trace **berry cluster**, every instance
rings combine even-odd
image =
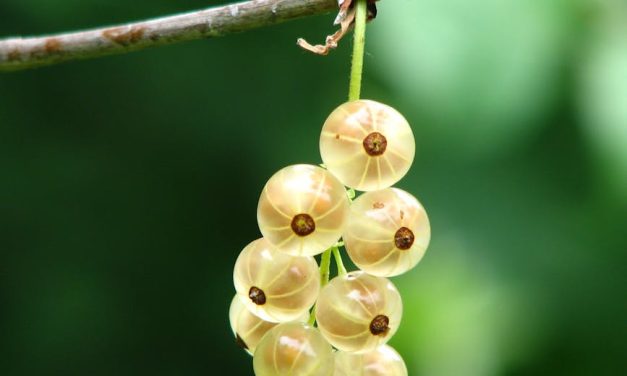
[[[356,100],[341,105],[332,112],[322,127],[320,150],[324,167],[309,165],[288,166],[275,173],[266,184],[259,200],[257,218],[262,237],[247,245],[237,259],[234,270],[234,282],[237,293],[230,307],[230,324],[239,344],[253,356],[254,371],[257,376],[286,375],[338,376],[343,375],[407,375],[405,364],[397,352],[386,344],[399,327],[402,315],[402,299],[394,284],[386,278],[401,274],[413,268],[422,258],[430,240],[430,225],[424,208],[410,193],[391,187],[406,174],[414,158],[415,144],[411,128],[403,116],[389,106],[369,100]],[[344,246],[353,263],[361,270],[347,273],[341,261],[339,246]],[[332,252],[336,259],[339,274],[329,282],[329,265]],[[353,201],[354,190],[366,191]],[[319,268],[314,256],[322,254]]]

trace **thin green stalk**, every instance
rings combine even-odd
[[[354,24],[354,39],[353,50],[348,99],[351,101],[359,99],[361,91],[361,83],[363,68],[363,62],[365,42],[365,36],[367,12],[367,0],[356,0],[356,14]]]
[[[360,99],[361,85],[361,81],[363,69],[363,61],[365,42],[365,32],[367,16],[367,0],[356,0],[356,10],[354,34],[354,40],[349,89],[349,101]],[[325,286],[329,281],[331,252],[333,253],[338,271],[338,275],[342,276],[348,274],[344,266],[342,258],[337,244],[323,252],[321,257],[320,268],[321,288]],[[310,316],[308,321],[309,325],[314,325],[316,321],[315,317],[316,305],[311,310]],[[355,194],[354,190],[349,190],[347,193],[351,202]]]
[[[328,248],[321,256],[320,271],[321,283],[321,287],[325,286],[328,282],[329,281],[330,269],[330,263],[332,248]]]
[[[312,308],[308,322],[309,325],[312,326],[315,324],[316,320],[315,314],[316,310],[316,307],[315,304],[313,308]]]
[[[337,248],[333,247],[328,249],[323,253],[321,257],[320,268],[320,272],[321,288],[325,286],[329,281],[330,269],[331,257],[332,249]],[[310,316],[308,321],[309,325],[314,325],[315,321],[315,313],[316,307],[314,306],[311,311]]]
[[[334,256],[338,271],[338,276],[342,276],[347,274],[347,271],[343,263],[343,261],[338,247],[333,247],[332,251]]]

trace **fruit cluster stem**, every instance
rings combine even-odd
[[[363,67],[363,60],[365,44],[365,33],[367,17],[367,0],[356,0],[356,11],[354,33],[354,39],[352,61],[350,76],[349,91],[348,101],[356,100],[360,98]],[[320,267],[321,287],[323,287],[328,283],[330,274],[330,262],[331,254],[333,254],[336,263],[339,276],[347,275],[347,271],[345,267],[337,244],[324,251],[321,257]],[[316,321],[315,316],[316,306],[314,306],[311,311],[308,323],[313,326]],[[348,194],[351,201],[354,196],[354,191],[349,191]]]
[[[356,12],[354,24],[354,37],[352,61],[350,79],[348,100],[351,101],[359,99],[361,91],[361,83],[363,68],[363,62],[365,43],[365,36],[367,13],[367,0],[356,0]]]

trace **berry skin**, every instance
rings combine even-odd
[[[430,239],[430,225],[428,217],[422,205],[410,194],[400,189],[394,188],[388,188],[383,190],[368,192],[360,196],[352,203],[349,216],[343,238],[347,252],[354,263],[362,270],[372,275],[388,277],[399,275],[413,268],[422,258],[428,246]]]
[[[335,371],[334,376],[407,376],[408,372],[405,364],[402,358],[393,348],[388,345],[383,345],[372,351],[360,354],[338,351],[334,354],[335,358]]]
[[[238,344],[250,354],[253,354],[257,345],[263,336],[271,329],[278,324],[263,320],[249,311],[239,297],[235,295],[231,303],[229,311],[229,317],[231,328]],[[297,321],[302,322],[306,322],[309,316],[309,312],[304,312]]]
[[[269,331],[262,339],[255,352],[253,360],[254,371],[256,376],[280,376],[284,375],[295,376],[332,376],[334,369],[334,360],[331,346],[324,338],[317,329],[302,323],[284,323],[278,325]]]
[[[292,255],[305,256],[312,256],[320,253],[335,244],[340,237],[344,227],[350,203],[343,185],[325,169],[311,165],[293,165],[282,169],[272,176],[265,186],[259,201],[257,216],[260,230],[267,241],[281,251]]]
[[[236,262],[233,275],[236,291],[240,299],[252,313],[266,321],[275,322],[283,322],[296,320],[309,310],[316,300],[320,287],[320,279],[317,262],[312,256],[302,257],[292,256],[278,251],[262,238],[252,242],[243,249]]]
[[[387,342],[394,334],[398,328],[402,315],[402,303],[400,295],[395,286],[387,279],[369,275],[361,271],[356,271],[343,276],[338,276],[322,289],[316,305],[316,318],[320,331],[329,342],[339,350],[353,352],[365,352],[370,351]]]
[[[322,159],[328,170],[346,186],[362,191],[370,191],[390,187],[401,179],[408,171],[413,161],[415,152],[415,143],[412,131],[407,121],[398,111],[384,104],[369,100],[358,100],[341,104],[330,114],[323,126],[320,141],[320,150]]]

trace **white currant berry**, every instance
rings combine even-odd
[[[302,257],[289,255],[278,251],[263,238],[252,242],[243,249],[236,262],[233,275],[236,291],[241,300],[252,313],[267,321],[276,322],[283,322],[296,320],[305,312],[309,310],[316,300],[320,287],[320,277],[317,263],[314,258],[310,256]]]
[[[393,348],[388,345],[383,345],[374,350],[363,353],[352,353],[341,351],[335,352],[335,369],[334,376],[407,376],[408,372],[405,364],[401,356]]]
[[[430,225],[428,217],[422,205],[410,194],[400,189],[394,188],[388,188],[383,190],[368,192],[360,196],[352,203],[349,216],[343,238],[347,252],[356,266],[370,274],[378,276],[395,276],[403,273],[414,267],[422,258],[428,246],[430,239]]]
[[[331,173],[335,175],[344,185],[362,191],[370,191],[390,187],[401,179],[408,171],[413,161],[415,152],[415,143],[412,131],[407,121],[398,111],[387,105],[370,100],[358,100],[342,104],[331,113],[324,124],[320,139],[320,150],[323,162]]]
[[[294,255],[305,256],[310,256],[318,254],[335,244],[342,234],[348,212],[349,202],[344,186],[326,170],[317,166],[301,164],[285,167],[272,176],[265,186],[259,201],[257,216],[260,230],[267,241],[281,251]]]
[[[254,354],[253,365],[256,376],[280,376],[284,375],[295,376],[333,376],[334,360],[331,346],[323,337],[317,329],[302,323],[282,323],[272,329],[263,337]]]
[[[229,311],[229,319],[232,331],[236,338],[237,343],[250,354],[253,354],[257,345],[263,336],[271,329],[278,324],[276,323],[268,322],[255,315],[247,309],[245,305],[236,294],[233,299]],[[310,313],[306,311],[299,317],[298,322],[306,322]]]
[[[336,277],[321,290],[316,307],[316,318],[320,331],[333,346],[342,351],[359,352],[370,351],[387,342],[394,334],[398,328],[402,317],[402,301],[399,293],[395,286],[387,279],[366,274],[360,270]]]

